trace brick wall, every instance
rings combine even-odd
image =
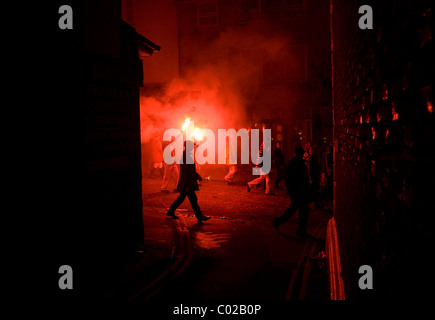
[[[433,6],[420,1],[379,1],[375,3],[352,0],[331,0],[333,87],[335,170],[334,216],[336,221],[346,298],[357,298],[414,297],[425,294],[422,288],[429,284],[432,250],[428,242],[433,240],[433,217],[435,213],[434,201],[435,123],[432,108],[434,101],[434,69],[433,18]],[[372,6],[374,15],[374,30],[361,30],[358,26],[358,8],[366,3]],[[374,290],[362,290],[358,288],[358,267],[367,263],[373,268]]]

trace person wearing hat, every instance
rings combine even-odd
[[[298,147],[295,151],[295,156],[288,164],[286,168],[286,190],[291,199],[291,204],[289,208],[287,208],[281,216],[274,219],[272,223],[274,228],[276,229],[285,222],[295,213],[299,210],[299,217],[298,222],[297,235],[305,237],[306,233],[309,209],[309,202],[310,182],[308,169],[305,163],[304,154],[304,148]]]
[[[180,194],[174,202],[170,206],[166,214],[174,219],[178,219],[179,217],[175,215],[175,210],[182,204],[186,197],[188,198],[198,222],[209,220],[212,217],[204,216],[198,204],[198,200],[195,191],[199,191],[198,180],[202,182],[202,178],[196,171],[193,155],[195,145],[192,141],[188,140],[184,142],[184,146],[182,162],[180,164],[180,175],[178,183],[177,190]]]

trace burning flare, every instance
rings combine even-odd
[[[194,132],[194,136],[195,140],[200,141],[202,141],[204,137],[201,129],[199,128],[195,128]]]
[[[182,127],[182,131],[185,131],[190,122],[190,118],[186,118],[184,123]]]

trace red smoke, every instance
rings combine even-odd
[[[285,50],[281,50],[285,41],[279,38],[271,38],[257,33],[247,34],[245,30],[230,29],[229,31],[222,32],[215,41],[207,45],[194,56],[195,67],[190,69],[183,78],[174,78],[167,86],[165,91],[158,96],[151,97],[141,96],[141,139],[143,144],[156,136],[163,136],[163,132],[170,128],[180,129],[186,117],[191,117],[196,127],[213,129],[211,130],[247,127],[249,119],[247,107],[256,94],[263,78],[263,65],[272,60],[281,60],[288,59],[288,54]]]

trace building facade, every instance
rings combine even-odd
[[[230,80],[243,97],[243,105],[250,128],[271,128],[273,139],[282,141],[284,151],[287,159],[291,157],[296,146],[310,143],[325,146],[332,141],[331,101],[330,92],[330,62],[329,1],[294,0],[175,0],[178,15],[179,59],[180,76],[185,77],[198,68],[214,64],[233,70],[236,81]]]
[[[50,258],[54,261],[49,270],[56,270],[62,265],[70,265],[78,277],[74,282],[74,290],[61,292],[66,296],[95,297],[107,288],[108,279],[141,249],[144,243],[144,230],[142,212],[140,119],[139,95],[143,76],[142,59],[158,51],[159,47],[136,32],[135,28],[121,20],[121,2],[116,0],[91,2],[77,0],[72,5],[74,12],[74,28],[70,30],[59,30],[52,42],[53,48],[47,54],[53,69],[46,82],[54,107],[50,114],[49,137],[46,142],[50,147],[46,162],[54,176],[45,176],[47,188],[43,198],[47,201],[43,216],[51,215],[50,227],[54,222],[57,227],[50,241]]]

